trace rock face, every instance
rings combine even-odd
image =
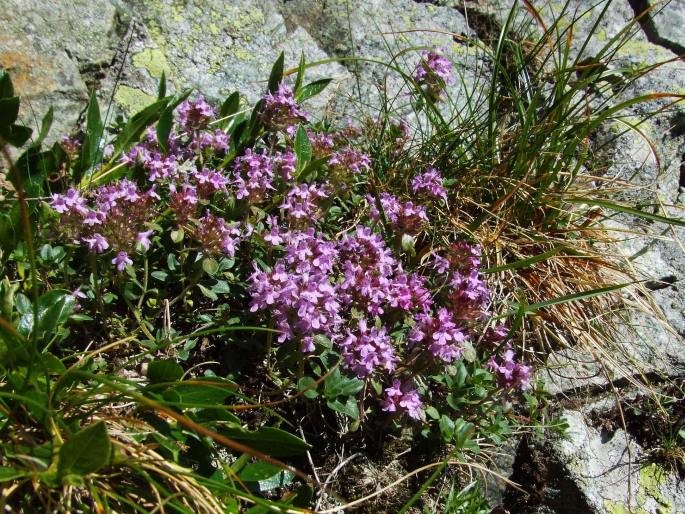
[[[307,78],[333,77],[335,82],[306,108],[333,118],[355,117],[360,109],[373,116],[382,92],[399,103],[407,103],[402,91],[403,79],[378,62],[393,61],[405,70],[412,70],[422,49],[440,47],[452,58],[458,78],[453,96],[459,108],[466,108],[468,96],[487,82],[491,69],[486,53],[464,43],[463,36],[477,36],[486,46],[495,40],[514,0],[231,0],[0,0],[0,68],[10,70],[17,91],[23,96],[21,123],[36,127],[50,105],[55,108],[55,122],[49,141],[73,130],[82,115],[91,88],[95,88],[110,124],[118,114],[138,111],[155,97],[161,75],[166,75],[171,93],[190,86],[216,102],[238,89],[250,104],[263,93],[270,68],[280,51],[285,53],[286,67],[295,67],[303,50],[308,62],[323,61],[307,70]],[[567,439],[552,438],[538,445],[526,440],[519,445],[513,478],[529,484],[525,498],[509,493],[504,503],[514,512],[567,513],[596,512],[619,513],[649,513],[685,511],[685,488],[669,473],[639,461],[646,452],[621,429],[610,437],[588,424],[580,411],[568,411],[564,417],[570,426]],[[632,39],[619,51],[617,62],[621,69],[609,70],[625,82],[624,97],[663,92],[685,94],[685,62],[675,57],[685,52],[685,0],[673,0],[667,4],[643,0],[613,0],[598,23],[601,8],[596,0],[572,0],[570,4],[580,20],[575,25],[570,55],[580,61],[596,59],[605,45],[631,23]],[[665,204],[665,214],[682,217],[682,195],[685,184],[685,109],[671,106],[672,98],[654,98],[632,107],[634,116],[606,125],[595,143],[607,166],[605,176],[618,180],[633,178],[644,188],[625,193],[629,200]],[[685,271],[682,248],[673,235],[685,240],[685,229],[675,229],[656,242],[645,234],[653,228],[625,215],[617,222],[638,232],[624,243],[623,248],[645,280],[671,329],[657,319],[637,316],[637,328],[625,334],[626,357],[639,357],[650,371],[685,376]],[[579,391],[603,390],[626,379],[610,366],[599,367],[596,357],[576,350],[554,356],[557,366],[545,376],[549,392],[559,397]],[[512,29],[520,38],[540,30],[540,25],[522,7],[512,21]],[[549,20],[565,2],[535,2],[544,20]],[[631,67],[665,61],[647,77],[631,75]],[[654,8],[635,22],[634,18],[653,4]],[[595,34],[586,45],[585,40],[597,21]],[[647,121],[634,128],[631,124],[646,116]],[[562,17],[559,26],[564,29],[570,21]]]
[[[524,485],[526,494],[510,489],[506,494],[508,503],[513,512],[543,514],[573,514],[589,512],[604,512],[612,514],[632,513],[636,514],[659,513],[685,513],[685,499],[682,494],[682,481],[670,470],[645,461],[645,453],[629,434],[620,429],[610,434],[587,425],[583,412],[570,410],[562,415],[568,426],[564,437],[551,438],[540,444],[527,439],[521,445],[514,466],[513,479]]]

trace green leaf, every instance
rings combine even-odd
[[[302,50],[299,63],[297,75],[293,91],[295,95],[297,95],[302,85],[305,73],[305,56]]]
[[[78,181],[83,173],[94,165],[98,159],[99,147],[103,132],[103,126],[95,89],[93,89],[87,109],[87,127],[85,139],[81,151],[79,164],[74,173],[74,180]]]
[[[18,95],[13,97],[5,98],[0,98],[0,127],[9,127],[17,120],[19,111],[20,101]]]
[[[14,94],[14,90],[9,73],[3,70],[0,74],[0,99],[5,98],[16,96]]]
[[[218,299],[218,295],[212,290],[206,287],[201,284],[198,284],[198,287],[203,295],[209,299],[213,301],[217,301]]]
[[[37,139],[34,143],[35,146],[40,146],[47,135],[52,125],[54,117],[54,111],[52,105],[43,118],[41,124],[41,128]]]
[[[280,467],[270,464],[262,462],[254,462],[246,465],[239,474],[239,478],[244,481],[250,481],[254,482],[266,480],[284,471]]]
[[[540,309],[549,307],[555,305],[586,299],[622,289],[631,285],[633,285],[637,282],[629,282],[581,292],[562,296],[526,306],[525,311],[527,313],[534,313]]]
[[[171,240],[175,243],[179,243],[183,240],[184,236],[184,229],[180,228],[176,230],[172,230],[170,234]]]
[[[163,69],[162,74],[159,83],[158,89],[158,93],[157,97],[159,101],[165,97],[166,97],[167,83],[165,72]]]
[[[516,261],[508,264],[490,268],[483,270],[483,273],[496,273],[498,272],[528,267],[538,262],[546,260],[555,255],[564,249],[563,247],[557,247],[547,252],[534,256]]]
[[[183,92],[172,99],[164,109],[158,121],[156,131],[158,144],[164,153],[168,153],[168,141],[173,125],[173,113],[177,106],[187,99],[187,98],[193,90],[188,89]]]
[[[212,406],[218,405],[222,405],[227,397],[233,395],[233,390],[229,388],[231,384],[217,380],[217,385],[210,385],[205,382],[210,379],[205,378],[202,383],[196,383],[191,380],[178,383],[169,389],[178,395],[183,403]]]
[[[152,383],[175,382],[181,379],[184,373],[183,368],[173,360],[168,359],[166,360],[159,360],[151,361],[148,365],[146,375],[149,381]]]
[[[202,262],[202,268],[208,275],[213,276],[218,272],[219,268],[219,264],[216,259],[209,257],[205,257]]]
[[[341,396],[349,396],[357,394],[363,387],[363,381],[356,378],[349,378],[342,375],[337,367],[336,370],[328,376],[324,382],[325,384],[325,394],[327,398],[332,399]]]
[[[310,162],[312,155],[312,146],[305,129],[301,124],[298,128],[295,139],[295,144],[294,148],[297,159],[297,167],[299,171],[306,167],[306,164]]]
[[[33,131],[31,128],[14,124],[7,127],[0,126],[0,136],[8,143],[16,147],[20,147],[28,141]]]
[[[439,425],[440,429],[442,435],[444,440],[450,440],[454,434],[455,429],[455,425],[454,421],[447,416],[443,415],[440,419]]]
[[[222,118],[226,117],[231,116],[237,112],[239,108],[240,102],[240,96],[237,91],[230,94],[223,103],[220,110],[219,117]]]
[[[284,63],[284,54],[282,51],[281,53],[275,62],[272,68],[269,78],[267,91],[273,93],[277,91],[280,83],[283,77]]]
[[[26,475],[26,473],[20,471],[13,468],[2,466],[4,467],[0,467],[0,483],[5,482],[12,481],[22,477]]]
[[[431,418],[435,420],[439,419],[440,415],[436,408],[432,406],[430,406],[426,408],[426,414]]]
[[[73,474],[83,476],[97,471],[108,463],[111,451],[111,443],[104,421],[99,421],[79,431],[62,445],[59,451],[58,476],[62,478]]]
[[[637,209],[620,204],[599,199],[571,198],[564,198],[568,203],[594,205],[610,209],[615,211],[624,213],[652,221],[665,223],[671,225],[685,226],[685,219],[681,218],[673,218],[650,213],[641,211]]]
[[[298,94],[296,96],[296,102],[303,102],[321,93],[328,85],[332,80],[331,78],[324,78],[312,82],[302,87]]]
[[[317,397],[318,395],[316,388],[317,387],[313,385],[316,381],[311,377],[305,376],[298,379],[298,391],[304,391],[303,396],[310,399]]]
[[[359,419],[359,411],[357,403],[354,397],[348,397],[346,402],[343,404],[340,400],[336,399],[332,401],[327,402],[328,407],[335,411],[339,412],[348,416],[354,419]]]
[[[38,300],[36,312],[37,316],[37,321],[36,325],[39,338],[44,335],[52,335],[60,325],[67,321],[69,316],[74,310],[76,304],[75,299],[70,292],[63,290],[53,290],[42,295]],[[27,319],[29,333],[33,328],[33,311],[24,315]]]
[[[296,436],[278,428],[272,427],[264,427],[256,431],[248,431],[240,428],[232,427],[228,427],[221,430],[222,434],[253,449],[257,450],[274,457],[288,457],[303,454],[312,447]]]
[[[117,138],[114,147],[113,159],[117,157],[122,151],[126,149],[132,144],[138,141],[141,135],[146,128],[157,120],[169,101],[167,97],[153,103],[137,113],[129,120]]]

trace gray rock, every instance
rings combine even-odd
[[[685,496],[682,482],[676,475],[666,468],[645,461],[645,452],[630,435],[619,429],[609,436],[588,425],[583,414],[578,411],[569,410],[564,413],[563,418],[569,426],[564,436],[554,436],[541,443],[526,442],[520,449],[514,466],[515,470],[512,479],[520,481],[529,492],[529,496],[520,496],[510,489],[506,504],[517,507],[516,512],[538,513],[573,514],[583,512],[617,514],[630,512],[644,514],[685,512]]]
[[[88,98],[88,90],[84,78],[91,66],[105,65],[112,60],[117,38],[115,8],[106,0],[64,2],[33,0],[0,0],[0,25],[4,28],[0,32],[0,68],[10,71],[16,89],[23,99],[20,114],[22,123],[36,128],[51,105],[55,108],[55,121],[49,141],[69,132],[73,127]]]

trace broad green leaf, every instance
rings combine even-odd
[[[222,434],[253,449],[274,457],[286,457],[298,455],[304,453],[312,447],[296,436],[278,428],[272,427],[264,427],[256,431],[250,431],[239,428],[232,427],[228,427],[221,430]]]
[[[16,96],[14,94],[14,90],[9,73],[3,70],[4,71],[0,71],[0,99],[5,98]]]
[[[0,98],[0,127],[9,127],[17,120],[19,111],[20,101],[18,95],[13,97],[5,98]]]
[[[111,444],[104,421],[99,421],[78,432],[64,443],[59,450],[58,476],[62,478],[72,474],[83,476],[97,471],[108,463],[111,451]]]
[[[10,467],[6,467],[2,466],[4,467],[0,467],[0,483],[5,482],[12,481],[22,477],[26,475],[26,473],[15,469]]]
[[[20,147],[26,143],[31,136],[32,132],[31,128],[20,125],[13,124],[9,126],[2,126],[0,123],[0,136],[8,143],[16,147]]]
[[[304,391],[303,396],[311,399],[317,397],[318,395],[315,384],[315,380],[311,377],[305,376],[298,380],[298,391]]]
[[[143,132],[146,128],[157,120],[168,103],[169,99],[165,98],[153,103],[137,113],[129,120],[122,131],[117,138],[114,147],[114,151],[113,158],[116,158],[122,151],[126,149],[132,144],[138,141]]]
[[[209,257],[205,257],[202,262],[202,267],[205,272],[209,275],[213,276],[218,272],[219,268],[219,264],[216,259]]]
[[[168,152],[168,141],[173,125],[173,113],[177,106],[187,99],[187,98],[193,90],[188,89],[183,92],[172,99],[164,109],[158,121],[156,131],[158,144],[165,154]]]
[[[280,83],[283,77],[284,61],[284,54],[282,51],[281,53],[275,62],[272,68],[269,78],[267,91],[273,93],[277,91]]]
[[[294,148],[297,159],[297,166],[298,170],[304,169],[311,159],[312,155],[312,146],[305,129],[301,124],[297,131],[295,139],[295,144]]]
[[[357,394],[363,387],[363,381],[356,378],[349,378],[342,375],[338,369],[337,369],[326,378],[325,382],[325,393],[326,397],[332,399],[338,396],[349,396]]]
[[[237,91],[230,94],[223,103],[221,107],[219,117],[222,118],[233,115],[238,111],[240,103],[240,96]]]
[[[278,474],[282,471],[282,468],[263,462],[256,462],[254,463],[249,463],[240,471],[239,476],[241,480],[255,482],[266,480]]]
[[[166,360],[159,360],[151,361],[148,365],[146,375],[148,379],[151,383],[174,382],[180,380],[184,372],[181,366],[173,360],[168,359]]]
[[[354,419],[359,419],[359,411],[357,403],[354,397],[348,397],[346,402],[344,403],[337,399],[327,402],[328,407],[335,411],[339,412],[348,416]]]
[[[74,180],[78,181],[83,173],[94,165],[98,159],[99,147],[103,132],[103,126],[95,89],[92,90],[87,110],[87,123],[85,139],[81,151],[79,164],[74,173]]]
[[[324,78],[312,82],[302,87],[296,97],[297,102],[303,102],[321,93],[328,85],[332,80],[331,78]]]

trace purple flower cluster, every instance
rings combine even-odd
[[[371,166],[370,158],[363,152],[348,147],[333,153],[329,158],[328,163],[333,187],[342,191],[346,190],[356,175],[360,174],[364,170],[369,170]]]
[[[238,199],[245,199],[251,206],[267,200],[270,195],[270,191],[274,190],[273,183],[274,176],[272,159],[268,155],[254,153],[251,149],[247,149],[244,156],[236,158],[234,162],[233,169],[234,178],[232,183],[235,188],[235,194]]]
[[[508,347],[498,359],[494,356],[488,361],[486,365],[495,375],[501,387],[508,389],[515,388],[522,390],[526,390],[530,388],[531,384],[532,368],[528,365],[521,362],[516,362],[514,352]]]
[[[385,389],[385,398],[381,403],[383,410],[387,412],[407,413],[412,419],[421,419],[422,407],[422,403],[418,392],[408,383],[402,384],[399,379],[394,379],[391,387]]]
[[[328,197],[324,187],[313,184],[300,184],[295,186],[289,191],[280,207],[285,213],[291,227],[300,227],[310,225],[312,221],[318,218],[321,212],[320,205],[321,200]]]
[[[433,167],[428,167],[425,172],[415,177],[412,181],[412,189],[415,194],[423,193],[434,198],[441,198],[447,201],[447,193],[443,185],[443,179],[439,170]]]
[[[314,336],[319,334],[334,338],[342,320],[339,314],[340,308],[336,292],[336,287],[330,279],[336,254],[335,245],[315,234],[314,228],[304,232],[289,232],[285,255],[277,261],[270,272],[261,271],[255,264],[255,271],[250,278],[251,311],[269,310],[275,321],[277,329],[281,331],[278,341],[299,340],[302,351],[309,352],[314,349]]]
[[[438,52],[434,51],[425,51],[422,53],[421,60],[415,71],[414,78],[418,84],[422,87],[428,96],[435,101],[440,100],[446,84],[449,84],[453,80],[452,71],[452,63],[442,55],[443,49],[438,49]]]
[[[208,214],[197,220],[194,236],[205,253],[209,255],[222,253],[230,257],[234,257],[236,249],[242,235],[237,223],[231,226],[227,225],[224,219],[211,214]]]
[[[97,188],[89,195],[92,200],[92,204],[75,189],[70,189],[64,194],[53,194],[50,204],[53,209],[60,214],[60,231],[71,240],[85,244],[91,251],[102,253],[111,248],[116,254],[112,262],[121,272],[127,264],[133,264],[129,256],[139,243],[143,249],[149,249],[152,230],[145,230],[145,224],[154,218],[153,200],[158,198],[153,188],[147,191],[142,191],[131,181],[124,179],[115,183]]]
[[[406,202],[401,202],[394,196],[383,191],[380,195],[380,203],[391,227],[396,231],[402,234],[414,235],[418,234],[429,220],[425,208],[410,201]],[[372,220],[379,221],[381,217],[374,198],[368,195],[367,200],[370,206],[370,216]]]
[[[295,100],[293,90],[282,82],[275,93],[269,92],[264,98],[264,104],[262,112],[262,119],[265,126],[272,131],[279,131],[286,130],[300,123],[304,123],[308,121],[308,114],[301,110]]]
[[[343,359],[347,368],[354,372],[358,378],[365,378],[369,376],[377,369],[382,368],[392,373],[398,359],[391,344],[391,340],[385,328],[369,327],[366,319],[360,319],[355,330],[348,329],[346,336],[340,343]]]
[[[197,100],[193,101],[188,100],[183,102],[178,109],[178,121],[183,130],[187,131],[191,131],[206,127],[211,120],[216,114],[215,109],[205,101],[204,97],[199,96]]]
[[[434,357],[448,363],[453,361],[462,355],[467,337],[464,332],[454,321],[452,313],[442,306],[435,316],[423,313],[419,315],[409,335],[409,341],[414,345],[418,345],[424,348]]]

